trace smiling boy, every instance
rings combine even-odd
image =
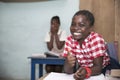
[[[83,80],[87,78],[89,79],[92,76],[103,76],[102,74],[102,70],[105,66],[109,64],[109,59],[108,55],[106,51],[107,51],[106,47],[105,42],[101,35],[97,33],[92,31],[93,30],[94,22],[95,21],[94,17],[92,13],[86,10],[81,10],[77,12],[76,12],[72,19],[72,22],[70,28],[71,35],[67,37],[67,39],[65,43],[65,46],[63,55],[66,59],[64,67],[64,71],[67,73],[72,74],[70,73],[74,73],[74,75],[75,80]],[[80,66],[75,73],[74,72],[74,68],[77,61],[79,65]],[[70,55],[67,54],[70,53]],[[99,79],[97,79],[95,80],[99,80]],[[103,80],[101,78],[100,80]]]

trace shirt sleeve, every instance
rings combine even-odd
[[[61,32],[60,41],[65,41],[66,39],[66,32],[64,31]]]
[[[93,57],[96,58],[100,56],[104,56],[106,53],[106,46],[104,40],[104,39],[97,37],[96,41],[93,43],[93,48],[92,46],[93,52]]]
[[[50,40],[50,36],[49,32],[46,33],[45,42],[49,42]]]
[[[104,41],[104,39],[100,38],[99,37],[95,43],[94,41],[94,47],[91,48],[94,49],[93,52],[93,58],[97,58],[98,57],[103,56],[103,67],[104,67],[109,64],[109,61],[110,59],[107,53],[107,50],[106,45]]]

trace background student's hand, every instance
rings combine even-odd
[[[75,80],[84,80],[86,76],[87,73],[85,68],[80,67],[75,73],[74,76]]]
[[[67,59],[67,63],[68,61],[69,66],[74,67],[76,62],[76,57],[73,55],[72,54],[68,54]]]

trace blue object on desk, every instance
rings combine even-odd
[[[35,80],[35,64],[39,64],[39,77],[43,76],[43,64],[53,64],[58,65],[56,64],[60,65],[63,65],[65,61],[65,59],[63,58],[55,58],[49,57],[45,58],[33,57],[27,57],[31,59],[31,80]]]

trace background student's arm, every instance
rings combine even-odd
[[[53,47],[54,35],[52,35],[50,36],[50,40],[51,41],[47,42],[47,46],[50,51],[51,51]]]

